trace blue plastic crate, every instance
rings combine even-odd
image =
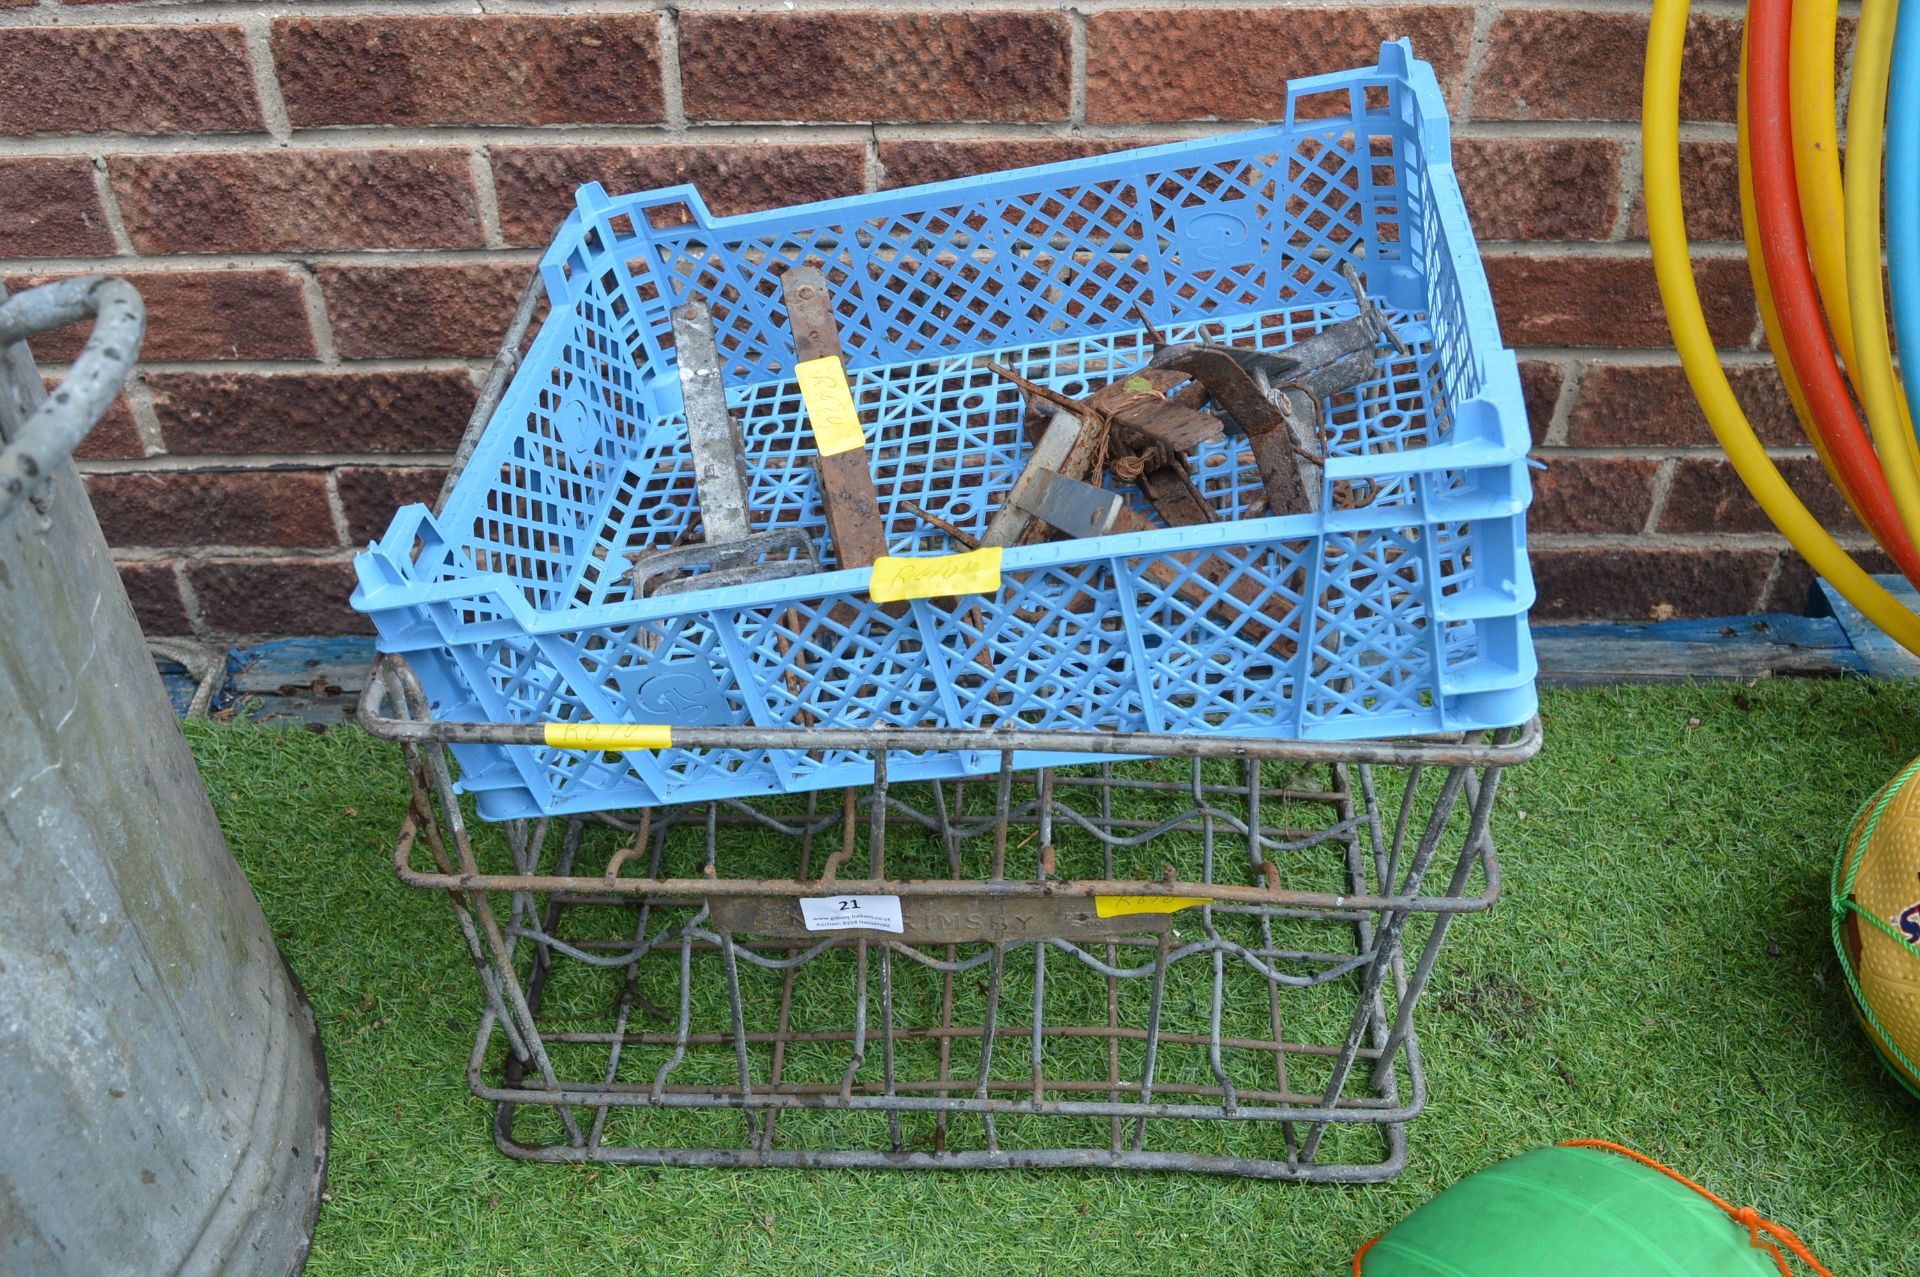
[[[587,185],[541,266],[552,309],[440,516],[410,505],[359,559],[354,606],[375,619],[382,649],[407,655],[441,719],[860,727],[997,725],[1341,739],[1511,726],[1533,714],[1535,664],[1524,618],[1534,592],[1524,549],[1528,432],[1513,354],[1503,349],[1453,169],[1443,102],[1430,69],[1402,42],[1383,45],[1379,67],[1293,82],[1280,126],[720,220],[689,186],[616,198]],[[1354,313],[1341,261],[1354,259],[1414,353],[1382,356],[1379,378],[1326,403],[1327,478],[1376,484],[1370,505],[1280,518],[1228,519],[1262,490],[1243,441],[1231,437],[1195,453],[1195,479],[1224,515],[1214,524],[1007,550],[1002,588],[949,607],[917,600],[897,619],[870,602],[866,568],[640,600],[622,578],[628,552],[671,545],[698,519],[668,312],[691,295],[713,308],[732,403],[743,426],[757,526],[803,526],[832,568],[778,282],[789,265],[818,264],[830,280],[892,554],[944,554],[959,548],[900,508],[909,501],[979,532],[1028,453],[1020,395],[975,363],[985,353],[1072,395],[1147,360],[1136,305],[1170,337],[1277,348]],[[602,755],[541,748],[459,746],[464,785],[492,819],[864,784],[872,764],[856,752],[688,750]],[[894,781],[976,774],[999,766],[992,753],[942,753],[892,763]],[[1202,583],[1216,601],[1204,609],[1142,573],[1154,561]],[[1200,557],[1216,565],[1213,585],[1194,575]]]

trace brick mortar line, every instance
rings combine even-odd
[[[0,273],[33,274],[87,270],[147,271],[151,270],[208,271],[284,268],[299,262],[333,265],[500,264],[536,264],[545,248],[501,246],[475,249],[331,250],[268,252],[221,252],[54,258],[0,258]],[[1646,240],[1511,240],[1483,239],[1477,245],[1484,255],[1515,257],[1575,257],[1589,259],[1649,260],[1650,248]],[[1737,241],[1696,242],[1695,260],[1737,260],[1745,257],[1744,245]]]
[[[438,356],[343,359],[336,365],[325,364],[319,359],[150,360],[140,363],[140,371],[148,373],[262,373],[463,371],[484,374],[491,362],[491,356],[478,355],[470,357]],[[1670,347],[1561,347],[1523,346],[1514,349],[1519,359],[1538,362],[1557,362],[1573,360],[1635,368],[1680,368],[1679,360]],[[1773,367],[1771,355],[1759,350],[1729,349],[1718,352],[1727,368]],[[62,372],[71,366],[66,361],[43,360],[38,363],[44,373]]]
[[[1789,548],[1784,538],[1775,533],[1666,533],[1651,537],[1636,533],[1567,533],[1529,532],[1530,549],[1622,551],[1654,549],[1710,551],[1773,550]],[[294,559],[331,562],[349,562],[359,549],[349,546],[235,546],[210,544],[112,546],[113,556],[124,563],[176,558],[184,554],[205,557],[275,560]],[[1874,548],[1871,539],[1842,534],[1836,541],[1851,551],[1868,551]]]
[[[1562,370],[1561,384],[1550,417],[1542,447],[1551,447],[1564,441],[1568,432],[1571,413],[1588,365],[1584,361],[1574,360],[1557,363]]]
[[[476,207],[487,248],[491,250],[504,249],[507,244],[501,220],[497,190],[491,165],[490,149],[482,145],[468,153],[469,173],[474,192]]]
[[[163,473],[200,473],[327,470],[343,468],[429,468],[450,465],[453,452],[424,453],[200,454],[193,453],[163,454],[148,458],[74,458],[74,463],[81,474]]]
[[[290,268],[297,264],[354,266],[471,265],[537,265],[545,249],[529,247],[469,249],[349,250],[275,253],[141,254],[132,251],[120,256],[27,258],[0,258],[0,274],[15,275],[103,271],[136,271],[152,273],[187,273]]]
[[[188,564],[186,560],[176,557],[171,559],[170,566],[190,631],[197,639],[207,642],[215,632],[204,620],[197,594],[192,585],[187,570]],[[115,561],[142,562],[140,557],[123,560],[118,557],[118,551],[113,551],[116,557]]]
[[[186,26],[228,24],[264,14],[275,17],[289,12],[283,4],[186,1],[182,3],[111,6],[77,15],[70,6],[48,4],[0,12],[0,29],[63,26]],[[392,0],[320,0],[299,5],[296,13],[303,18],[432,16],[479,17],[472,0],[412,0],[397,12]],[[1261,8],[1259,0],[1224,0],[1216,5],[1200,5],[1191,0],[1077,0],[1092,15],[1116,12]],[[694,14],[791,14],[790,0],[678,0],[673,7]],[[1642,0],[1529,0],[1506,8],[1642,15],[1647,11]],[[813,6],[821,12],[895,11],[943,11],[939,0],[838,0]],[[595,0],[569,11],[568,15],[633,15],[659,12],[664,6],[659,0]],[[558,16],[549,0],[487,0],[483,16]],[[979,9],[1058,13],[1058,0],[986,0]],[[1694,0],[1695,12],[1732,16],[1744,14],[1744,0]],[[1349,0],[1290,0],[1290,8],[1349,8]],[[1465,8],[1465,3],[1424,3],[1408,0],[1393,7],[1422,8]],[[1841,6],[1842,16],[1858,15],[1858,0],[1847,0]],[[82,22],[62,22],[79,15]]]
[[[1087,124],[1086,112],[1088,96],[1089,26],[1085,4],[1076,4],[1067,8],[1069,93],[1068,120],[1076,129],[1083,129]]]
[[[1725,453],[1715,444],[1685,445],[1624,444],[1617,445],[1542,445],[1530,451],[1529,455],[1549,464],[1559,461],[1598,460],[1725,460]],[[1766,448],[1766,455],[1776,460],[1810,460],[1818,456],[1810,447],[1803,445],[1786,445]]]
[[[1476,244],[1483,256],[1540,258],[1545,257],[1574,257],[1590,260],[1649,260],[1652,253],[1647,240],[1564,241],[1560,240],[1506,240],[1482,239]],[[1745,255],[1744,245],[1737,241],[1707,241],[1692,243],[1694,261],[1743,260]]]
[[[1514,348],[1518,357],[1523,360],[1555,359],[1575,357],[1598,363],[1618,364],[1623,366],[1677,368],[1681,367],[1677,354],[1671,346],[1644,347],[1534,346],[1522,345]],[[1734,348],[1717,351],[1723,364],[1730,368],[1773,366],[1774,361],[1768,351]]]
[[[277,77],[277,69],[271,49],[271,17],[264,12],[249,18],[243,25],[243,40],[263,118],[269,136],[276,142],[285,142],[294,132]]]
[[[137,371],[129,377],[123,393],[147,456],[143,459],[148,461],[166,454],[165,440],[151,394],[143,376]]]
[[[1844,150],[1847,133],[1846,123],[1850,104],[1850,97],[1857,51],[1857,38],[1848,48],[1843,70],[1836,87],[1836,114],[1838,125],[1838,140]],[[1851,16],[1858,18],[1858,9],[1852,9]],[[1848,16],[1850,10],[1843,7],[1842,16]]]
[[[299,283],[302,302],[314,341],[317,361],[321,366],[332,367],[340,364],[341,360],[333,335],[330,316],[325,303],[324,292],[310,263],[304,260],[298,260],[290,264],[290,270]]]
[[[1785,568],[1787,556],[1783,554],[1776,557],[1762,583],[1755,602],[1755,611],[1764,610],[1767,599],[1771,598],[1776,585]]]
[[[1542,550],[1632,551],[1651,550],[1727,552],[1759,549],[1780,551],[1791,547],[1777,533],[1667,533],[1651,536],[1638,533],[1552,533],[1530,532],[1530,549]],[[150,562],[183,557],[264,560],[297,560],[321,562],[349,562],[361,550],[356,546],[257,546],[183,543],[122,545],[111,546],[113,556],[120,562]],[[1842,547],[1857,553],[1875,549],[1871,541],[1844,535],[1837,539]]]
[[[419,469],[450,465],[452,453],[205,454],[164,452],[141,458],[81,458],[74,463],[81,474],[119,474],[285,472],[333,471],[344,468],[391,469]],[[1711,445],[1637,446],[1633,445],[1582,447],[1543,445],[1527,455],[1550,466],[1562,462],[1647,460],[1676,463],[1725,460],[1723,452]],[[1767,449],[1767,456],[1777,461],[1809,461],[1817,456],[1808,448],[1783,447]]]
[[[1784,537],[1775,532],[1757,532],[1663,533],[1653,536],[1637,533],[1550,533],[1529,530],[1529,549],[1628,551],[1654,549],[1708,551],[1730,551],[1790,548]],[[1835,538],[1841,546],[1852,551],[1868,551],[1876,548],[1870,537],[1862,538],[1848,533]]]
[[[1660,534],[1660,523],[1664,516],[1678,464],[1677,458],[1667,457],[1657,466],[1650,488],[1650,504],[1646,519],[1640,533],[1643,537],[1654,538]]]
[[[108,175],[107,166],[103,157],[91,157],[90,164],[96,195],[100,202],[107,225],[116,250],[116,257],[133,255],[137,252],[126,226]],[[96,259],[106,261],[110,259]]]
[[[327,363],[321,358],[298,360],[239,359],[231,360],[155,360],[140,362],[138,372],[147,375],[240,373],[245,374],[326,374],[442,372],[484,373],[493,360],[489,355],[470,358],[428,357],[392,357]],[[72,365],[61,362],[41,361],[39,366],[43,372],[64,371]]]
[[[872,193],[879,191],[884,183],[885,171],[879,156],[879,140],[875,128],[869,126],[863,149],[863,192]]]
[[[205,544],[139,544],[109,547],[116,562],[129,563],[161,562],[170,560],[215,558],[233,560],[274,561],[349,562],[358,549],[347,546],[260,546]]]
[[[169,360],[143,361],[139,367],[143,373],[299,373],[330,372],[353,373],[458,371],[484,374],[493,357],[477,355],[469,357],[436,356],[341,359],[338,364],[326,364],[318,358],[293,359]],[[1551,347],[1530,346],[1516,348],[1516,354],[1521,360],[1555,362],[1576,359],[1635,368],[1680,368],[1679,360],[1670,347]],[[1729,368],[1772,367],[1773,361],[1766,351],[1733,349],[1719,351],[1723,364]],[[54,373],[71,367],[64,361],[43,360],[38,363],[43,372]]]
[[[1624,240],[1628,237],[1633,221],[1633,213],[1644,186],[1643,154],[1637,129],[1623,148],[1618,185],[1612,240]],[[1737,125],[1728,125],[1729,141],[1737,138]],[[1682,143],[1690,139],[1682,137]]]
[[[325,473],[323,486],[337,541],[341,546],[350,546],[354,545],[349,522],[338,488],[338,470],[330,470]]]
[[[1475,5],[1467,53],[1466,64],[1462,74],[1462,86],[1459,113],[1463,118],[1471,118],[1474,97],[1495,16],[1494,5]]]
[[[329,125],[298,128],[282,139],[266,131],[146,134],[112,132],[0,134],[0,155],[118,157],[183,154],[268,153],[285,150],[456,149],[483,146],[602,146],[726,144],[757,145],[846,143],[877,130],[882,140],[1139,140],[1143,145],[1243,131],[1276,123],[1278,116],[1240,119],[1204,119],[1127,123],[1091,123],[1069,119],[1031,122],[982,120],[888,121],[686,121],[679,123],[618,124],[588,121],[545,125]],[[1462,139],[1491,138],[1636,141],[1640,126],[1632,120],[1472,119],[1463,117],[1452,121],[1451,136]],[[1721,121],[1690,121],[1682,126],[1681,141],[1733,141],[1736,125]]]
[[[658,41],[664,123],[669,129],[684,130],[687,123],[684,106],[684,88],[681,72],[679,49],[679,16],[677,7],[669,5],[659,11],[656,33]]]

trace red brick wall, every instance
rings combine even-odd
[[[219,636],[363,629],[345,605],[352,548],[378,533],[396,503],[431,498],[520,286],[579,182],[597,178],[616,191],[692,180],[722,214],[1201,134],[1276,116],[1287,77],[1369,63],[1380,39],[1407,34],[1439,73],[1456,120],[1456,155],[1508,340],[1520,349],[1540,456],[1547,461],[1531,525],[1542,618],[1709,614],[1798,605],[1808,582],[1720,460],[1667,346],[1640,216],[1637,111],[1646,10],[1628,0],[1535,4],[1170,4],[1163,0],[879,1],[845,9],[757,0],[612,1],[561,13],[519,0],[483,17],[453,3],[346,0],[288,6],[0,0],[0,275],[9,283],[98,269],[128,275],[148,298],[151,329],[136,382],[83,449],[89,485],[139,611],[153,632]],[[1814,503],[1860,540],[1808,456],[1761,347],[1738,234],[1732,126],[1740,9],[1729,0],[1696,3],[1684,105],[1690,203],[1708,315],[1748,407]],[[36,346],[51,372],[77,343],[50,337]]]

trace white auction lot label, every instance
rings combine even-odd
[[[799,903],[807,930],[813,932],[859,929],[878,930],[898,934],[904,932],[901,899],[896,895],[801,898]]]

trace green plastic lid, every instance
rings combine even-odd
[[[1469,1176],[1426,1203],[1385,1234],[1365,1256],[1360,1272],[1367,1277],[1780,1277],[1771,1252],[1752,1246],[1749,1232],[1703,1195],[1662,1173],[1619,1154],[1596,1148],[1555,1146],[1526,1153]]]

